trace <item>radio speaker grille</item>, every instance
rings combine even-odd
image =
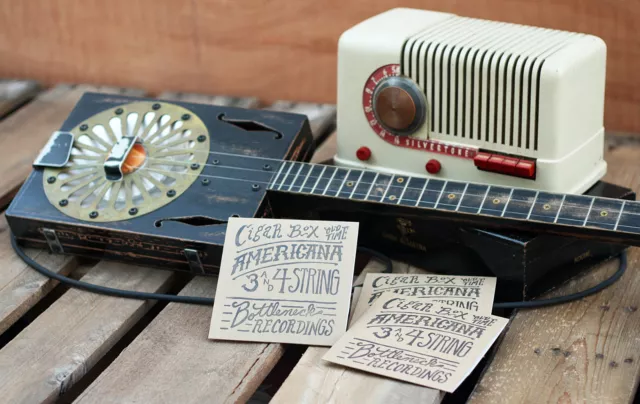
[[[540,96],[540,79],[542,68],[546,60],[582,34],[467,18],[460,18],[449,24],[437,24],[407,39],[403,45],[401,57],[401,73],[415,80],[422,89],[428,101],[430,111],[428,117],[431,135],[435,138],[459,137],[478,145],[497,144],[516,149],[538,150],[538,125]]]

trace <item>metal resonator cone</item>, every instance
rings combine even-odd
[[[134,102],[106,110],[89,118],[71,130],[74,136],[74,142],[69,163],[62,169],[48,168],[44,170],[43,184],[46,195],[50,202],[66,215],[85,221],[107,222],[124,220],[154,211],[178,197],[196,180],[206,164],[210,148],[210,136],[203,122],[189,110],[173,104],[158,102]],[[109,180],[105,172],[105,161],[114,152],[114,147],[123,136],[133,136],[138,140],[122,164],[122,178],[117,181]]]

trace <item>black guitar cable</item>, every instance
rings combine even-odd
[[[213,305],[214,298],[187,296],[142,292],[118,289],[103,286],[80,281],[53,272],[29,257],[18,244],[15,236],[11,233],[11,243],[17,255],[28,265],[41,274],[68,286],[94,293],[140,300],[152,300],[202,305]],[[512,309],[535,308],[560,304],[580,299],[598,292],[615,283],[624,273],[627,267],[627,254],[625,249],[620,255],[620,262],[618,270],[608,279],[586,290],[568,295],[546,299],[517,302],[508,302],[494,303],[493,309]],[[358,247],[358,251],[367,253],[384,262],[386,266],[383,273],[392,273],[392,262],[390,258],[376,251],[363,247]]]

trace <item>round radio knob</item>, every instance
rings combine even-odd
[[[387,130],[397,135],[408,135],[416,131],[423,125],[426,115],[426,101],[424,95],[413,81],[404,77],[388,77],[379,83],[374,92],[373,97],[373,108],[377,121]]]

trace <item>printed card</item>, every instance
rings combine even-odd
[[[342,222],[241,218],[229,218],[209,334],[211,339],[289,343],[328,346],[337,341],[346,329],[348,318],[357,244],[358,223]]]
[[[373,304],[327,353],[323,359],[331,362],[396,379],[452,393],[477,365],[507,324],[507,319],[451,306],[423,299],[390,293],[383,293]]]
[[[382,293],[389,292],[423,299],[427,301],[469,310],[484,314],[491,314],[496,285],[496,278],[492,277],[466,276],[456,276],[433,274],[391,274],[371,273],[366,276],[356,307],[350,321],[350,325],[354,324]]]

